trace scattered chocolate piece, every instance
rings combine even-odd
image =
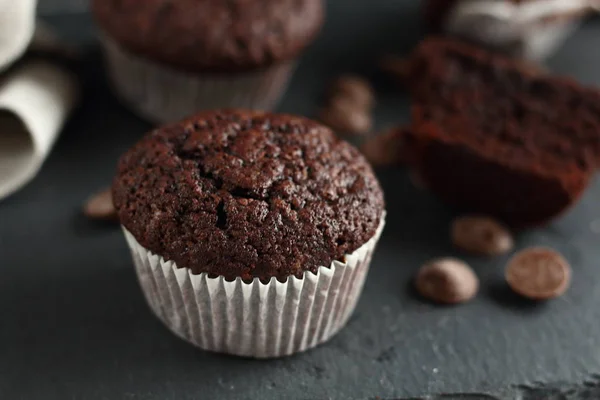
[[[505,274],[507,282],[513,291],[525,297],[536,300],[545,300],[557,297],[563,294],[567,289],[570,283],[571,269],[567,260],[560,254],[552,249],[539,247],[526,249],[516,254],[509,262]]]
[[[370,163],[376,167],[384,167],[394,165],[407,164],[411,164],[411,146],[413,142],[411,131],[406,127],[393,128],[368,138],[361,146],[361,150]]]
[[[368,82],[362,78],[352,75],[345,75],[336,79],[332,84],[329,90],[327,101],[320,113],[320,120],[334,130],[341,134],[365,134],[371,131],[373,123],[371,114],[371,110],[375,101],[375,96],[373,90]]]
[[[331,86],[329,94],[331,100],[332,99],[342,97],[354,103],[359,109],[368,110],[374,106],[375,100],[375,94],[369,82],[359,76],[351,75],[345,75],[336,79]]]
[[[111,191],[110,189],[106,189],[93,195],[85,202],[83,210],[84,215],[92,219],[101,220],[110,220],[117,221],[118,218],[116,210],[113,204]]]
[[[396,81],[402,85],[404,85],[409,78],[410,74],[410,63],[409,59],[399,56],[390,54],[383,57],[380,62],[380,66],[381,70],[388,74]]]
[[[395,138],[395,134],[393,129],[369,138],[361,145],[360,150],[373,167],[384,167],[394,165],[399,163],[398,157],[398,153],[396,149]]]
[[[330,103],[320,112],[320,120],[338,133],[366,134],[371,130],[373,122],[370,113],[348,99],[339,96],[332,99]]]
[[[513,249],[514,245],[514,241],[512,236],[508,229],[501,223],[490,217],[474,215],[457,217],[452,223],[451,228],[451,240],[455,246],[467,252],[479,255],[490,256],[497,256],[507,253]]]
[[[439,303],[452,304],[462,303],[471,299],[475,296],[478,290],[479,284],[478,278],[473,271],[467,264],[460,260],[451,258],[444,258],[434,260],[424,265],[418,272],[415,282],[416,289],[423,297]]]

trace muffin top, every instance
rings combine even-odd
[[[102,30],[129,52],[172,67],[191,72],[226,72],[245,71],[268,66],[276,62],[294,58],[311,42],[318,32],[323,22],[324,10],[322,0],[108,0],[94,0],[92,6],[95,17]]]
[[[371,167],[356,148],[336,137],[328,128],[303,117],[239,110],[204,112],[180,123],[155,130],[146,136],[121,158],[113,185],[113,198],[121,222],[145,248],[197,274],[205,272],[213,276],[220,275],[231,281],[239,276],[246,281],[256,277],[264,281],[274,277],[283,280],[292,274],[300,278],[306,270],[314,272],[321,266],[327,266],[363,245],[376,233],[384,208],[383,193]]]

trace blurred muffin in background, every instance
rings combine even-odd
[[[264,1],[174,0],[93,0],[92,5],[93,13],[99,26],[107,60],[108,71],[118,96],[129,106],[146,119],[156,122],[176,121],[199,110],[226,107],[238,107],[267,110],[274,107],[285,90],[297,58],[317,35],[323,23],[324,9],[322,0],[268,0]]]

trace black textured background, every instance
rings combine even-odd
[[[285,360],[255,361],[203,353],[176,339],[150,313],[138,288],[126,245],[118,228],[90,223],[78,213],[86,196],[110,182],[117,156],[150,127],[127,112],[112,98],[105,82],[89,16],[72,14],[47,18],[71,41],[81,45],[85,52],[86,99],[36,180],[16,195],[0,202],[0,399],[294,399],[354,399],[411,397],[437,399],[599,399],[598,373],[600,368],[600,288],[597,275],[600,261],[600,184],[595,184],[575,209],[545,229],[529,232],[518,237],[518,246],[547,245],[557,248],[571,261],[574,272],[572,288],[563,298],[544,304],[527,303],[508,292],[501,274],[506,259],[483,260],[467,257],[481,277],[482,289],[476,301],[454,308],[432,306],[417,299],[409,289],[409,280],[421,263],[432,257],[455,254],[447,240],[447,227],[453,213],[428,194],[412,187],[404,170],[380,172],[388,200],[389,220],[360,303],[347,328],[326,345]],[[306,54],[280,110],[314,116],[325,82],[340,72],[353,71],[371,76],[380,94],[376,116],[379,129],[408,119],[408,99],[377,75],[374,66],[378,56],[389,51],[405,53],[419,38],[418,2],[405,0],[330,0],[328,21],[320,40]],[[600,21],[589,21],[549,63],[552,69],[600,85]],[[486,393],[481,395],[433,396],[437,393]],[[56,5],[46,0],[41,10],[53,11]]]

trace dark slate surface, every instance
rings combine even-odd
[[[600,184],[594,184],[577,207],[547,228],[520,235],[517,246],[548,245],[557,248],[571,261],[574,271],[573,284],[566,296],[546,304],[530,304],[512,295],[503,283],[502,272],[506,259],[485,260],[468,258],[481,278],[482,289],[476,301],[454,308],[432,306],[417,299],[409,288],[409,281],[419,264],[432,257],[455,254],[447,240],[447,226],[453,213],[428,194],[412,187],[404,170],[380,172],[389,205],[389,220],[358,308],[346,329],[325,346],[284,360],[254,361],[203,353],[176,339],[151,315],[138,288],[126,245],[118,228],[90,223],[79,214],[81,203],[89,194],[109,183],[118,155],[150,127],[119,106],[106,87],[98,55],[91,40],[90,19],[84,15],[49,18],[71,41],[86,44],[86,99],[36,180],[22,191],[0,204],[0,399],[240,399],[350,399],[416,397],[444,393],[473,393],[468,396],[438,396],[431,399],[599,399],[597,374],[600,370],[600,286],[597,272],[600,259]],[[379,128],[407,120],[407,98],[374,73],[375,56],[389,51],[406,52],[419,37],[416,2],[395,0],[330,0],[328,23],[319,42],[305,56],[280,110],[314,116],[324,82],[342,71],[356,71],[373,77],[382,100],[375,113]],[[600,85],[600,21],[590,21],[550,62],[551,68]]]

